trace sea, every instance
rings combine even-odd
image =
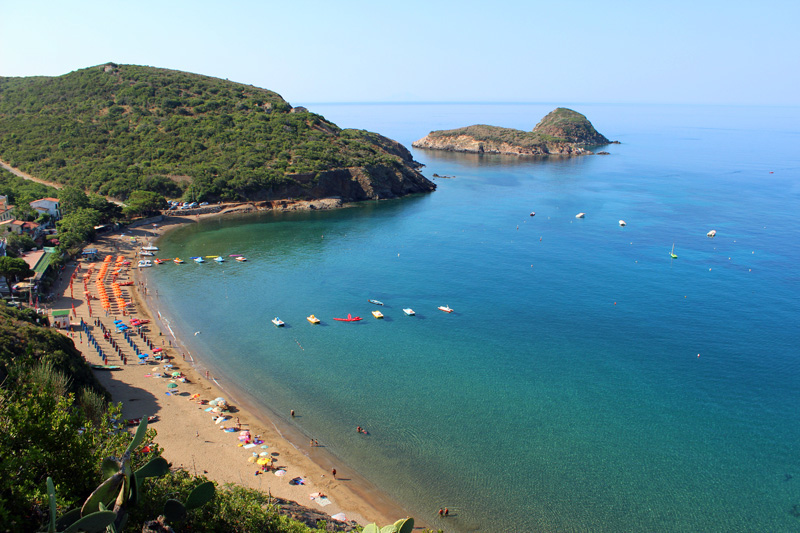
[[[159,292],[158,309],[201,368],[210,368],[222,385],[295,430],[304,439],[316,438],[335,461],[373,483],[420,520],[449,532],[800,531],[800,131],[799,107],[589,104],[553,103],[303,104],[342,127],[373,130],[407,145],[433,131],[483,123],[528,130],[557,106],[582,112],[614,144],[602,147],[609,155],[538,158],[411,150],[438,187],[433,193],[392,200],[364,202],[341,210],[274,213],[199,221],[170,232],[158,242],[161,257],[182,257],[187,264],[164,263],[146,273]],[[194,264],[189,257],[223,255],[225,263]],[[334,321],[349,314],[363,318],[357,322]],[[269,321],[276,316],[287,324],[279,329]],[[312,313],[322,320],[318,326],[305,320]],[[437,517],[444,506],[451,516]]]

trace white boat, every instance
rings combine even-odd
[[[626,222],[623,220],[619,220],[619,225],[622,227],[626,226]]]
[[[379,310],[376,310],[372,311],[372,314],[375,318],[380,319],[384,317],[384,316]]]
[[[159,249],[159,248],[152,245],[153,244],[148,244],[147,246],[143,246],[141,249],[145,251],[158,251]]]
[[[201,257],[197,257],[192,259],[197,263],[203,263],[205,262],[203,258]]]
[[[453,311],[453,309],[446,305],[442,306],[439,306],[438,309],[444,312],[448,313],[452,313]]]
[[[712,238],[716,235],[716,230],[712,230],[707,233],[707,237]]]
[[[234,258],[240,262],[245,262],[248,260],[243,256],[238,256]]]
[[[139,255],[144,256],[152,256],[156,255],[154,253],[149,251],[141,250],[139,253]]]
[[[149,260],[140,260],[138,263],[138,268],[149,267],[151,267],[152,266],[152,262]]]
[[[404,308],[403,311],[407,316],[411,316],[415,315],[415,313],[413,309],[409,308]]]
[[[216,256],[218,257],[214,258],[214,261],[219,263],[224,262],[224,258],[220,257],[222,256]]]
[[[280,327],[282,327],[286,324],[278,317],[276,317],[271,320],[271,321],[275,326]]]
[[[585,217],[585,213],[583,212],[579,213],[574,217],[577,218],[583,218]]]

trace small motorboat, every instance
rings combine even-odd
[[[707,237],[712,238],[716,235],[716,230],[712,230],[707,233]]]
[[[148,244],[147,246],[143,246],[142,249],[142,250],[147,251],[158,251],[159,249],[159,248],[152,245],[153,244]]]
[[[583,218],[585,217],[585,213],[583,212],[576,214],[575,218]]]
[[[531,217],[534,217],[535,216],[535,212],[532,211],[530,214]]]
[[[157,258],[152,261],[156,264],[163,264],[161,263],[166,262],[162,259],[159,259]]]
[[[379,310],[375,310],[371,312],[373,316],[378,319],[382,319],[384,316]]]
[[[619,225],[622,227],[626,226],[626,222],[623,220],[619,220]]]
[[[185,262],[179,258],[176,257],[173,261],[176,264],[182,264]]]
[[[235,257],[236,261],[242,262],[246,262],[248,260],[243,256],[237,256]]]
[[[151,267],[152,266],[152,262],[149,260],[140,260],[138,263],[138,268],[149,267]]]
[[[373,304],[376,305],[384,306],[384,303],[380,301],[373,299],[368,299],[368,302]]]
[[[448,313],[452,313],[454,310],[448,306],[446,305],[442,306],[439,306],[438,309],[444,312]]]
[[[203,263],[206,261],[201,257],[193,257],[192,259],[197,263]]]
[[[404,308],[403,311],[407,316],[414,316],[415,314],[414,310],[410,308]]]
[[[220,263],[225,261],[223,257],[219,256],[218,256],[214,258],[214,261]]]
[[[352,317],[352,315],[348,313],[347,318],[335,318],[332,320],[348,322],[353,322],[362,320],[361,317],[355,316],[357,317]]]
[[[139,253],[139,255],[144,256],[152,256],[156,255],[154,253],[149,251],[141,250]]]
[[[276,317],[271,320],[271,321],[275,326],[280,327],[282,327],[286,324],[278,317]]]
[[[320,319],[319,319],[313,314],[311,314],[311,315],[307,317],[307,319],[310,323],[314,324],[318,324],[320,323]]]

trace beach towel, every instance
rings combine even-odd
[[[323,507],[331,504],[332,503],[328,498],[323,496],[323,497],[316,498],[315,500],[319,505]]]
[[[247,444],[242,447],[246,449],[247,449],[255,447],[257,445],[250,443],[252,444]]]
[[[304,479],[300,477],[297,477],[290,480],[289,484],[294,485],[303,485],[305,484],[305,480]]]
[[[277,470],[273,473],[277,476],[281,477],[285,475],[286,473],[286,471],[284,470]]]

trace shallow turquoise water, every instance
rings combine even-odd
[[[448,175],[434,194],[328,212],[295,213],[203,222],[169,233],[160,243],[162,257],[243,253],[248,263],[163,265],[148,272],[159,288],[161,308],[176,328],[189,333],[188,341],[216,371],[277,413],[301,413],[292,423],[404,504],[415,515],[453,531],[786,531],[799,529],[800,471],[797,461],[800,438],[798,223],[798,108],[578,106],[603,134],[624,144],[608,146],[609,156],[541,160],[414,151],[426,174]],[[381,132],[408,145],[431,130],[482,122],[529,129],[555,105],[308,105],[343,127],[361,127]],[[384,321],[373,319],[368,297],[385,301]],[[442,505],[456,515],[441,524],[434,516]],[[348,313],[365,317],[358,323],[334,322]],[[288,324],[280,330],[268,322],[276,314]],[[304,318],[313,312],[324,322],[313,327]],[[435,309],[445,303],[457,311],[450,316]],[[367,439],[354,432],[358,424],[372,432]],[[668,257],[673,242],[678,259]],[[401,313],[409,305],[417,317]]]

